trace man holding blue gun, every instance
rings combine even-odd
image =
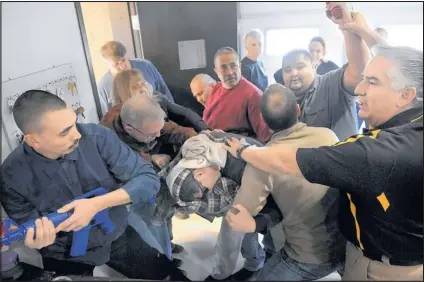
[[[24,143],[18,146],[3,163],[1,183],[2,191],[2,205],[9,216],[19,225],[35,218],[35,231],[32,227],[26,232],[25,243],[28,247],[39,249],[42,256],[45,270],[55,271],[57,275],[93,275],[93,268],[105,263],[128,278],[159,280],[167,278],[171,280],[188,280],[180,269],[175,267],[169,259],[147,244],[127,222],[128,213],[125,205],[131,203],[150,202],[155,198],[159,188],[159,180],[152,167],[138,156],[109,129],[93,124],[77,124],[75,112],[58,97],[48,92],[40,90],[28,90],[17,99],[13,108],[13,113],[16,124],[24,134]],[[73,233],[90,225],[95,225],[91,227],[85,254],[72,257],[71,248]],[[98,213],[106,210],[115,228],[106,232],[98,225],[93,224],[92,220]],[[54,212],[64,213],[72,212],[71,216],[55,227],[46,216]],[[102,195],[73,200],[102,186],[108,192]]]

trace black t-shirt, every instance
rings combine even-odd
[[[398,115],[376,129],[370,130],[365,130],[364,134],[354,136],[333,146],[314,149],[299,149],[297,153],[297,161],[300,169],[305,178],[311,182],[325,185],[339,189],[342,195],[340,205],[339,224],[341,231],[350,242],[363,249],[365,255],[379,257],[384,255],[392,261],[402,262],[423,262],[423,206],[424,202],[423,129],[423,108],[413,108]]]

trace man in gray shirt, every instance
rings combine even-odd
[[[172,102],[174,102],[173,96],[164,81],[161,75],[156,68],[150,61],[141,59],[134,59],[130,60],[125,57],[126,53],[126,48],[122,43],[115,41],[110,41],[101,47],[101,52],[109,71],[101,78],[98,84],[98,91],[101,104],[102,116],[105,114],[112,105],[113,87],[113,76],[121,70],[135,68],[140,70],[146,82],[147,82],[153,87],[153,91],[156,91],[160,93],[167,99]]]
[[[316,74],[312,62],[311,56],[307,50],[299,49],[293,50],[287,53],[283,58],[282,64],[284,84],[294,92],[301,109],[300,121],[305,123],[309,126],[325,127],[333,130],[340,140],[344,140],[348,137],[357,133],[358,130],[356,109],[355,105],[357,98],[354,93],[354,89],[361,79],[361,75],[365,67],[369,57],[369,51],[361,37],[356,34],[343,31],[348,61],[349,62],[341,68],[323,75]],[[352,21],[351,15],[347,14],[340,20],[331,19],[338,24],[342,24],[341,20],[348,22]],[[341,8],[346,8],[346,3],[340,3]]]

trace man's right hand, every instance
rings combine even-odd
[[[55,242],[56,236],[55,228],[52,222],[45,217],[41,219],[37,219],[35,222],[35,240],[34,237],[34,228],[28,228],[24,243],[28,247],[34,249],[40,249],[47,246],[51,245]]]

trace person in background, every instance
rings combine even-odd
[[[272,195],[283,216],[282,226],[285,240],[283,248],[274,253],[255,277],[259,281],[287,281],[316,280],[343,269],[346,242],[339,231],[337,218],[339,202],[339,191],[330,187],[313,184],[305,180],[292,175],[283,174],[278,176],[262,172],[248,163],[243,174],[241,187],[238,192],[233,203],[240,213],[235,214],[231,212],[227,213],[226,219],[232,231],[250,234],[255,231],[257,227],[254,218],[264,205],[264,200]],[[261,112],[267,124],[274,132],[272,139],[265,147],[279,148],[281,146],[290,146],[296,148],[314,148],[335,144],[338,140],[335,134],[328,128],[310,127],[298,121],[300,110],[294,94],[290,89],[279,84],[273,84],[267,88],[261,99]],[[229,248],[235,250],[230,254],[236,254],[241,240],[236,233],[231,239],[224,237],[217,240],[227,242]]]
[[[331,71],[339,68],[334,62],[325,59],[326,53],[326,46],[325,42],[323,38],[319,36],[312,38],[309,45],[309,52],[312,58],[313,62],[313,66],[316,70],[316,74],[323,75]]]
[[[205,107],[206,104],[211,95],[212,91],[216,85],[218,83],[212,77],[207,74],[197,74],[192,80],[190,84],[190,88],[193,95],[197,100],[197,101]]]
[[[388,31],[385,29],[381,27],[376,27],[374,31],[378,33],[383,39],[388,40]]]
[[[247,33],[244,40],[245,48],[248,54],[241,61],[241,68],[242,76],[252,83],[262,91],[266,89],[268,85],[268,79],[265,70],[263,62],[258,59],[262,51],[262,34],[258,31],[254,30]]]
[[[362,73],[369,57],[369,51],[365,43],[361,37],[354,33],[343,31],[345,41],[348,63],[339,69],[330,72],[324,75],[319,75],[315,73],[310,53],[302,49],[293,50],[287,53],[283,58],[283,76],[286,86],[294,92],[301,110],[300,121],[310,126],[325,127],[331,129],[337,136],[339,140],[343,140],[352,135],[358,133],[356,106],[357,97],[353,91],[361,79]],[[330,19],[336,24],[350,23],[354,21],[348,9],[346,2],[329,2],[328,5],[333,5],[341,8],[343,15],[343,19]]]
[[[113,78],[119,71],[134,68],[140,70],[147,82],[152,86],[154,91],[158,91],[162,95],[169,101],[174,102],[174,99],[170,91],[164,81],[161,75],[156,68],[150,61],[142,59],[128,59],[126,56],[126,49],[124,45],[117,41],[109,41],[101,47],[101,53],[108,70],[98,83],[98,89],[102,113],[102,117],[112,105],[113,89]]]
[[[160,182],[152,166],[137,155],[110,130],[100,125],[76,123],[76,115],[70,106],[57,96],[43,90],[29,90],[22,94],[16,101],[13,107],[13,115],[18,128],[23,132],[25,142],[19,145],[6,159],[2,164],[1,193],[1,203],[9,217],[19,225],[31,220],[35,220],[36,230],[29,229],[24,243],[29,247],[39,249],[43,260],[43,266],[46,271],[55,271],[57,276],[75,275],[92,276],[95,266],[106,264],[125,276],[134,279],[162,280],[169,276],[173,280],[188,280],[185,276],[167,257],[148,245],[127,222],[128,214],[126,204],[150,204],[159,191]],[[75,257],[69,257],[73,233],[88,225],[95,215],[106,208],[110,208],[108,214],[116,229],[111,234],[104,234],[98,226],[90,229],[86,255]],[[72,210],[72,215],[56,227],[44,216],[53,212],[65,213]],[[71,201],[76,197],[99,187],[104,187],[108,194],[91,198]]]
[[[205,105],[205,109],[203,115],[203,120],[213,129],[220,129],[227,132],[239,134],[255,138],[263,142],[269,140],[271,133],[260,114],[259,103],[262,92],[254,85],[241,76],[241,71],[238,53],[232,47],[223,47],[218,50],[214,57],[215,71],[221,82],[217,83]]]
[[[326,43],[322,37],[316,36],[318,37],[314,37],[310,40],[309,47],[309,52],[312,58],[312,64],[315,69],[317,74],[323,75],[331,71],[339,68],[335,63],[331,61],[324,58],[326,54]],[[276,82],[284,85],[283,76],[283,72],[282,68],[275,72],[274,77]]]

